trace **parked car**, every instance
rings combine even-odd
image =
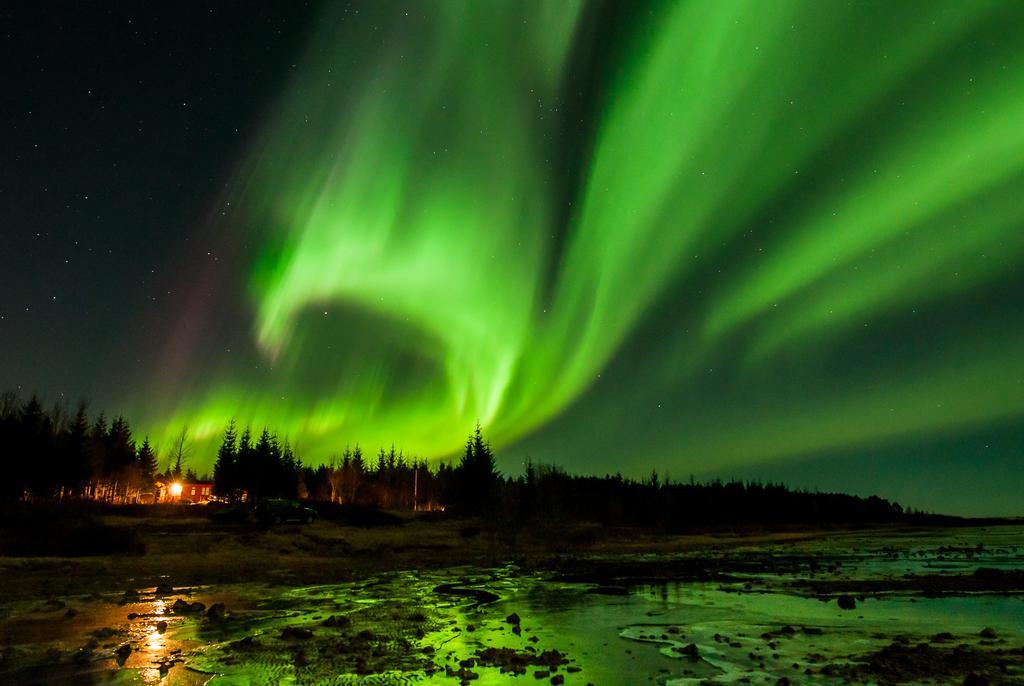
[[[279,524],[285,522],[291,522],[312,523],[317,515],[316,511],[303,505],[297,501],[285,499],[268,499],[260,502],[256,509],[257,520],[267,524]]]

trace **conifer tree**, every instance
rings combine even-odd
[[[235,422],[232,418],[225,431],[214,465],[213,480],[213,493],[221,497],[233,500],[237,498],[238,484],[238,457],[237,434]]]
[[[145,486],[152,486],[156,479],[156,475],[158,467],[157,458],[155,452],[152,448],[147,435],[144,439],[138,451],[137,458],[138,469],[142,482]]]
[[[484,438],[481,427],[478,422],[474,431],[467,439],[462,457],[456,472],[456,476],[459,487],[458,503],[468,510],[479,512],[490,507],[493,501],[498,480],[495,459],[489,444]]]

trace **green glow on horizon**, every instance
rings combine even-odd
[[[883,382],[871,371],[830,393],[770,403],[781,356],[835,350],[875,319],[901,316],[959,297],[1019,268],[1024,254],[1024,88],[1024,57],[1010,27],[1024,21],[1021,6],[999,2],[867,3],[696,0],[662,4],[621,40],[621,54],[592,113],[595,129],[577,187],[557,191],[565,170],[555,150],[567,124],[560,110],[574,42],[581,39],[586,3],[559,1],[505,3],[434,2],[428,17],[386,21],[373,39],[339,41],[336,17],[327,15],[241,172],[236,201],[247,221],[233,229],[264,246],[249,278],[256,341],[275,371],[267,386],[242,378],[211,379],[162,417],[167,433],[188,422],[202,440],[217,435],[228,419],[275,426],[301,443],[307,456],[321,460],[347,443],[401,444],[429,458],[453,453],[478,419],[499,445],[508,445],[544,427],[582,397],[666,298],[681,298],[680,321],[665,322],[676,344],[656,359],[661,384],[677,397],[704,393],[700,375],[729,351],[734,409],[713,415],[698,408],[677,418],[688,445],[666,451],[688,465],[712,453],[716,464],[728,465],[1024,416],[1024,361],[1020,320],[997,340],[976,334]],[[565,233],[557,262],[553,236]]]

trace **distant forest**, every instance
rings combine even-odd
[[[211,475],[200,478],[188,467],[193,447],[184,429],[165,455],[158,457],[148,438],[137,442],[127,421],[119,415],[108,421],[103,412],[91,420],[83,403],[72,413],[59,404],[47,411],[36,397],[24,400],[11,391],[0,396],[0,438],[5,476],[0,482],[0,499],[8,501],[76,501],[87,499],[116,504],[139,502],[143,493],[152,493],[158,482],[212,480],[214,494],[222,501],[251,503],[273,497],[386,509],[442,509],[520,521],[534,519],[587,521],[613,526],[658,526],[669,530],[712,525],[765,524],[881,523],[901,520],[907,515],[899,505],[881,498],[792,490],[782,485],[753,482],[671,482],[654,473],[643,481],[618,475],[572,476],[556,466],[527,462],[522,475],[505,477],[497,470],[494,454],[479,425],[469,436],[459,460],[433,465],[391,447],[366,456],[359,446],[344,449],[334,461],[317,467],[304,465],[290,445],[265,428],[255,437],[249,427],[239,431],[233,420],[225,429]]]

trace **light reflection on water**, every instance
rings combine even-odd
[[[684,686],[712,678],[717,683],[787,677],[794,683],[820,683],[802,672],[808,666],[878,649],[900,634],[923,638],[943,630],[976,642],[979,630],[992,626],[1010,645],[1024,643],[1024,597],[1008,595],[925,597],[896,594],[859,601],[854,612],[792,590],[795,573],[749,573],[736,582],[692,582],[634,586],[625,595],[599,595],[586,584],[557,583],[511,566],[491,569],[455,569],[387,574],[353,583],[317,586],[269,588],[258,583],[183,590],[164,599],[150,590],[124,606],[109,599],[89,603],[59,641],[67,650],[79,646],[98,627],[117,627],[125,632],[101,642],[96,659],[80,670],[114,674],[112,651],[125,641],[134,647],[116,681],[154,684],[276,683],[296,678],[299,658],[308,648],[314,663],[300,668],[306,682],[318,683],[315,641],[344,633],[320,626],[327,616],[355,617],[357,628],[385,637],[394,632],[393,617],[421,610],[427,618],[418,638],[408,632],[388,641],[412,640],[405,652],[418,655],[423,646],[435,648],[431,658],[443,670],[428,678],[421,668],[377,679],[376,683],[454,683],[443,671],[487,647],[562,651],[582,672],[567,674],[566,684],[616,684],[628,673],[632,680]],[[778,548],[779,556],[809,551],[826,563],[841,561],[841,569],[820,576],[876,578],[933,569],[936,563],[966,570],[981,564],[1008,569],[1024,568],[1024,529],[993,532],[963,531],[944,536],[841,538]],[[227,599],[232,616],[225,624],[171,613],[170,606],[178,596],[210,604]],[[439,595],[435,589],[442,583],[487,590],[500,598],[482,605],[467,597]],[[306,643],[282,640],[282,628],[308,626],[316,638]],[[255,635],[262,647],[254,652],[231,652],[231,642]],[[476,667],[481,683],[505,683],[494,669]],[[325,683],[360,683],[358,679],[334,672],[321,674]],[[514,612],[521,617],[522,635],[516,635],[504,619]],[[796,628],[791,635],[764,639],[785,624]],[[967,556],[981,537],[987,536],[988,550]],[[697,647],[698,658],[681,654],[690,643]],[[156,628],[160,620],[169,622],[165,633]],[[186,665],[169,666],[180,654]],[[753,590],[743,585],[754,579]]]

